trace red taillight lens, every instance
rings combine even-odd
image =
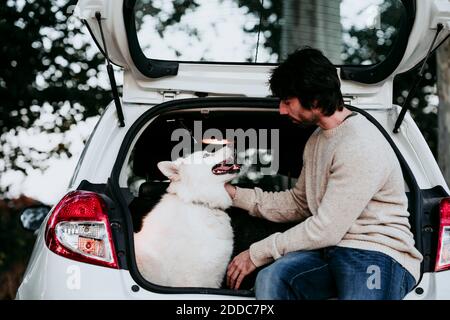
[[[438,248],[436,260],[435,271],[440,271],[450,269],[450,198],[445,198],[441,200],[440,207],[440,224],[439,231]]]
[[[112,268],[118,268],[117,259],[112,239],[112,235],[106,210],[106,205],[103,199],[96,193],[85,191],[74,191],[66,195],[58,204],[53,211],[47,223],[45,240],[49,249],[57,254],[67,258],[91,264],[99,265]]]

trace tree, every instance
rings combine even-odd
[[[300,1],[294,0],[283,1],[283,15],[285,23],[282,28],[281,39],[281,49],[280,51],[281,57],[285,57],[297,48],[299,44],[312,46],[326,53],[327,57],[335,64],[342,64],[341,53],[342,35],[340,7],[341,0],[304,0]]]
[[[67,146],[62,143],[48,153],[35,149],[23,150],[19,147],[9,144],[7,136],[14,136],[20,128],[28,128],[36,125],[35,121],[46,112],[55,114],[55,121],[41,124],[37,129],[47,132],[66,132],[75,122],[97,114],[111,99],[109,94],[93,80],[98,74],[104,60],[97,50],[92,50],[90,43],[82,34],[80,21],[71,20],[71,13],[75,0],[29,0],[21,2],[9,0],[0,2],[0,38],[4,44],[0,51],[0,160],[0,171],[19,170],[25,173],[29,166],[40,167],[44,160],[52,156],[65,154],[70,157]],[[32,161],[37,157],[41,161]]]
[[[438,82],[439,104],[439,118],[439,144],[438,148],[439,152],[438,162],[447,182],[450,183],[450,45],[447,41],[442,47],[438,49],[437,56],[437,74]]]

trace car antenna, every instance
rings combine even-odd
[[[119,127],[125,127],[124,117],[120,100],[114,72],[109,56],[103,31],[101,20],[101,14],[98,10],[95,14],[99,27],[102,39],[104,51],[104,55],[107,63],[107,71],[110,82],[117,113],[118,118],[119,122]]]
[[[442,23],[437,23],[437,29],[430,47],[418,74],[402,106],[399,116],[396,121],[393,131],[394,133],[398,133],[407,111],[409,109],[409,105],[410,101],[416,92],[421,81],[424,76],[425,67],[438,36],[444,27]]]

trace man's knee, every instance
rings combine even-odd
[[[289,279],[291,278],[293,270],[294,269],[297,261],[293,259],[292,255],[286,255],[277,260],[276,261],[260,270],[257,276],[256,280],[257,284],[259,281],[261,284],[265,283],[269,283],[282,285],[284,283],[289,283]]]
[[[273,264],[266,267],[259,271],[256,278],[255,287],[259,287],[260,288],[265,287],[270,285],[271,286],[277,285],[280,281],[283,273],[279,271],[275,264]]]
[[[335,291],[328,265],[321,257],[320,252],[294,252],[284,256],[259,272],[256,279],[255,286],[256,299],[317,299],[328,298],[334,295]]]
[[[292,285],[293,278],[297,277],[299,273],[302,273],[302,270],[309,270],[315,267],[322,262],[316,259],[316,253],[312,252],[295,252],[284,256],[263,269],[260,270],[256,278],[255,287],[255,292],[257,299],[296,299],[296,295],[293,290]],[[300,280],[301,276],[296,279]]]
[[[283,277],[284,274],[276,264],[273,264],[260,270],[256,278],[255,285],[255,294],[257,299],[271,300],[274,299],[286,299],[286,293],[289,291],[288,284]]]

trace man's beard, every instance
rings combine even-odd
[[[298,126],[302,128],[310,128],[316,126],[317,126],[318,118],[317,116],[314,116],[313,119],[307,120],[302,120],[300,121],[296,119],[291,118],[292,122]]]
[[[314,122],[308,121],[304,121],[302,122],[295,122],[296,125],[301,128],[310,128],[318,125]]]

